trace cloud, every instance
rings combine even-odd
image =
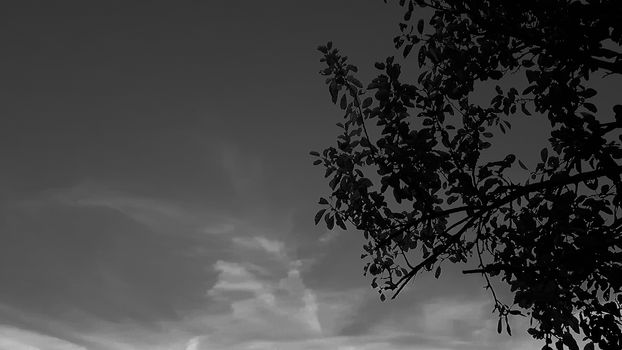
[[[490,315],[485,313],[485,310],[491,310],[489,300],[463,300],[452,298],[440,298],[442,299],[432,300],[422,306],[422,311],[419,324],[422,326],[422,331],[429,333],[438,333],[447,335],[453,338],[460,338],[467,337],[482,327],[482,320],[484,320]]]
[[[58,204],[81,207],[102,208],[112,209],[139,223],[147,226],[157,232],[161,232],[178,234],[182,232],[188,233],[213,234],[218,235],[232,232],[236,230],[240,222],[218,209],[210,208],[191,207],[170,200],[128,193],[104,186],[88,182],[84,182],[75,186],[47,192],[43,197],[35,200],[25,201],[26,204],[34,205],[39,204]]]
[[[250,249],[257,249],[262,250],[268,253],[277,257],[282,257],[285,253],[285,246],[283,242],[277,240],[271,239],[266,238],[261,236],[254,236],[250,237],[233,237],[233,243],[245,248]]]
[[[228,298],[232,292],[247,292],[254,295],[260,294],[264,287],[264,286],[247,267],[241,264],[222,261],[218,260],[215,264],[213,269],[219,273],[219,278],[207,293],[209,295],[215,297],[223,296]]]
[[[338,228],[335,228],[331,230],[328,230],[323,234],[320,236],[319,241],[320,243],[325,244],[329,243],[344,232],[344,231]]]
[[[359,245],[349,234],[326,238],[332,244],[326,246],[314,239],[317,246],[325,250],[305,260],[299,259],[301,244],[287,241],[284,229],[258,224],[251,218],[210,222],[200,215],[199,209],[156,198],[137,196],[88,184],[48,194],[49,205],[19,218],[14,240],[30,237],[9,250],[19,250],[34,241],[42,256],[28,266],[35,266],[28,276],[40,273],[46,292],[35,295],[34,307],[28,306],[27,312],[39,313],[39,326],[25,327],[34,335],[28,337],[18,332],[4,333],[0,349],[39,350],[36,333],[67,346],[73,345],[90,350],[209,350],[282,349],[283,350],[381,350],[416,349],[416,350],[490,349],[492,345],[507,344],[487,336],[485,302],[439,296],[438,289],[417,299],[400,297],[400,301],[382,304],[363,278],[364,285],[342,281],[360,276],[360,262],[356,252],[347,255],[349,247]],[[27,284],[16,279],[13,305],[33,305],[33,299],[21,298],[25,293],[34,293]],[[189,235],[159,235],[152,232],[165,226],[187,232],[201,232],[201,228],[220,235],[190,235],[199,239],[187,239]],[[71,324],[72,326],[62,332],[47,332],[42,323]],[[65,313],[58,320],[51,319],[58,312],[72,307],[82,312],[78,317]],[[308,278],[326,278],[328,274],[335,279],[313,287]],[[53,232],[55,235],[39,235],[37,232]],[[47,281],[57,273],[59,281]],[[18,257],[7,260],[12,267]],[[55,244],[59,239],[67,244]]]
[[[54,337],[30,331],[8,326],[0,326],[0,349],[5,350],[87,350],[85,347]]]
[[[297,268],[291,268],[286,275],[277,280],[261,277],[245,264],[232,262],[218,261],[214,267],[219,273],[217,281],[207,293],[215,301],[227,303],[231,313],[221,320],[221,325],[215,325],[217,329],[214,336],[221,338],[242,339],[248,338],[270,340],[281,339],[302,338],[320,335],[322,330],[317,315],[317,301],[313,292],[305,287]],[[229,328],[230,324],[235,324],[236,331],[232,334]]]

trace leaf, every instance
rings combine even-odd
[[[344,94],[341,99],[340,104],[341,109],[346,109],[347,105],[347,101],[346,94]]]
[[[521,64],[525,67],[528,68],[533,66],[534,65],[533,61],[529,60],[523,60],[522,62],[521,60]]]
[[[420,19],[418,22],[417,26],[417,30],[419,34],[422,34],[423,32],[424,27],[424,23],[423,19]]]
[[[562,340],[565,345],[569,347],[570,350],[580,350],[577,343],[573,336],[569,333],[564,333]]]
[[[502,331],[502,320],[503,319],[499,318],[497,328],[497,332],[499,335]]]
[[[525,164],[520,160],[518,160],[519,165],[522,169],[527,170],[529,169],[525,166]]]
[[[583,350],[594,350],[595,347],[593,342],[590,342],[585,345]]]
[[[511,329],[511,328],[507,319],[506,317],[506,330],[508,334],[508,335],[512,336]]]
[[[543,163],[546,162],[546,161],[548,157],[548,150],[547,148],[543,148],[540,155],[541,155],[541,159]]]
[[[331,96],[332,102],[335,103],[337,102],[338,92],[339,88],[337,83],[334,81],[332,81],[329,86],[329,92]]]
[[[501,79],[503,77],[503,73],[502,72],[497,70],[492,70],[494,71],[490,71],[488,74],[492,79],[497,80]]]
[[[418,64],[420,68],[422,67],[425,62],[426,52],[425,46],[421,46],[418,53]]]
[[[315,216],[315,225],[317,225],[326,211],[326,208],[324,208],[317,212]]]
[[[324,217],[328,229],[331,230],[333,229],[334,225],[334,217],[329,214]]]
[[[408,9],[404,16],[404,20],[406,21],[409,21],[411,17],[414,10],[414,6],[412,1],[411,0],[408,4]]]
[[[537,71],[533,70],[527,70],[526,72],[526,76],[527,78],[529,83],[531,83],[539,78],[539,74]],[[525,92],[522,93],[525,94]]]
[[[527,109],[525,104],[523,104],[525,103],[521,104],[521,109],[524,114],[528,116],[531,116],[531,114]]]
[[[329,204],[328,200],[322,197],[321,197],[319,201],[319,204],[324,205],[325,205]]]
[[[370,106],[372,104],[373,100],[371,97],[367,97],[363,102],[362,104],[362,108],[366,108]]]
[[[596,95],[597,93],[597,91],[591,88],[589,88],[584,91],[583,96],[586,98],[590,98]]]
[[[336,215],[335,217],[337,225],[344,230],[348,230],[347,229],[345,225],[345,224],[340,215]]]
[[[322,163],[322,160],[320,159],[316,159],[313,163],[313,165],[318,165]]]
[[[350,74],[347,78],[348,82],[349,81],[357,87],[360,88],[364,87],[363,86],[362,84],[358,79],[351,75]],[[357,68],[355,67],[354,67],[355,69]]]
[[[583,104],[586,109],[593,113],[595,113],[597,112],[597,108],[594,104],[590,103],[585,103]]]
[[[441,273],[441,266],[438,266],[436,269],[434,276],[438,279]]]
[[[382,293],[380,297],[381,301],[385,301],[386,299],[385,295],[383,294]]]
[[[315,151],[311,151],[309,154],[313,156],[320,156],[319,152]]]
[[[408,44],[410,45],[406,45],[403,52],[403,57],[406,58],[412,49],[413,48],[413,44]]]

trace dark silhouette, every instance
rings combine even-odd
[[[332,99],[345,113],[336,147],[310,153],[324,166],[332,193],[319,201],[325,207],[316,214],[316,224],[323,218],[329,229],[349,223],[366,236],[364,273],[372,275],[372,285],[385,300],[385,292],[395,297],[422,269],[440,275],[442,262],[463,263],[473,257],[480,267],[463,272],[482,275],[494,299],[499,331],[511,332],[508,316],[519,315],[532,318],[531,336],[544,340],[543,350],[579,348],[575,339],[584,336],[587,350],[597,345],[604,350],[622,350],[621,308],[622,302],[622,196],[620,131],[622,127],[622,104],[599,112],[593,98],[598,92],[589,85],[589,78],[613,79],[622,74],[622,2],[618,0],[496,0],[399,0],[405,12],[395,46],[407,62],[416,62],[420,69],[415,81],[403,82],[400,77],[401,67],[392,56],[374,66],[381,72],[366,88],[354,75],[358,70],[329,43],[320,47],[326,67],[322,70]],[[540,152],[536,167],[530,169],[513,154],[498,154],[495,161],[484,161],[482,152],[495,156],[493,141],[501,143],[513,120],[535,114],[531,118],[549,118],[550,144]],[[515,297],[512,305],[500,301],[489,281],[493,275],[508,284]],[[493,93],[490,104],[480,103],[482,94]],[[489,83],[498,79],[505,88]]]

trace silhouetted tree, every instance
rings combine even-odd
[[[354,75],[358,69],[330,43],[320,47],[326,67],[323,71],[331,98],[345,113],[336,146],[312,154],[325,167],[331,191],[329,198],[320,198],[323,207],[315,217],[316,224],[323,219],[330,230],[335,224],[346,230],[347,222],[362,232],[367,241],[364,246],[365,272],[373,276],[372,283],[384,301],[386,292],[395,296],[423,269],[440,276],[442,262],[459,263],[474,258],[480,267],[463,272],[481,274],[492,295],[499,318],[498,331],[511,332],[507,316],[522,315],[531,318],[530,335],[545,342],[543,349],[579,349],[575,339],[582,331],[589,350],[597,344],[602,350],[622,350],[621,310],[622,298],[622,211],[621,150],[622,104],[599,112],[592,99],[597,93],[587,81],[595,75],[603,79],[619,78],[622,73],[622,0],[399,0],[405,13],[394,45],[406,62],[417,62],[419,74],[410,82],[401,81],[401,66],[393,56],[374,65],[381,72],[366,88]],[[549,145],[540,152],[537,165],[530,169],[513,154],[500,155],[491,144],[502,141],[514,118],[546,118],[550,121]],[[508,285],[514,296],[512,305],[500,301],[490,283],[493,275]],[[489,104],[480,102],[488,92],[494,96]]]

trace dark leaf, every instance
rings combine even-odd
[[[347,80],[351,82],[353,84],[358,88],[362,88],[363,86],[361,82],[356,78],[355,77],[350,75],[350,76],[347,77]]]
[[[564,333],[562,340],[565,345],[568,346],[569,350],[580,350],[577,343],[573,336],[569,333]]]
[[[522,103],[521,105],[521,109],[524,114],[528,116],[531,116],[531,114],[527,109],[525,103]]]
[[[329,214],[328,214],[324,216],[325,222],[329,230],[332,230],[334,226],[334,217]]]
[[[327,209],[324,208],[317,212],[315,216],[315,220],[314,220],[316,225],[317,225],[326,211]]]
[[[541,150],[541,154],[540,152],[542,162],[545,163],[548,157],[548,150],[549,149],[545,148]]]
[[[590,103],[584,103],[584,107],[588,110],[593,113],[595,113],[597,112],[597,108],[594,104]]]
[[[583,95],[586,98],[590,98],[596,95],[597,93],[597,91],[591,88],[587,88],[589,89],[586,89]]]
[[[342,229],[345,230],[347,230],[346,226],[340,215],[335,215],[336,224]]]
[[[425,46],[421,46],[418,53],[418,63],[419,67],[422,67],[424,65],[426,56],[426,51]]]
[[[337,83],[333,81],[332,81],[329,86],[329,90],[333,104],[337,102],[339,88]]]
[[[405,57],[406,58],[412,49],[413,47],[413,45],[411,44],[404,46],[403,57]]]

